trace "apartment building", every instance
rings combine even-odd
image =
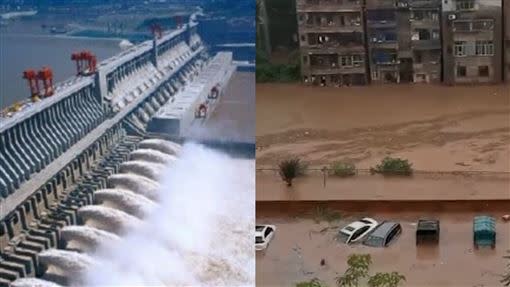
[[[339,86],[364,85],[368,83],[366,40],[364,23],[363,0],[296,0],[298,28],[301,56],[301,65],[303,82],[315,85],[326,86]]]
[[[368,41],[369,66],[371,73],[371,81],[374,83],[393,83],[408,82],[412,80],[412,59],[410,35],[409,8],[404,5],[399,6],[400,1],[390,0],[366,0],[366,21]]]
[[[440,30],[441,26],[440,18],[441,12],[441,0],[409,0],[410,17],[411,45],[413,64],[413,82],[437,83],[441,81],[441,34]]]
[[[505,62],[504,73],[505,81],[510,84],[510,1],[506,0],[506,1],[507,2],[503,1],[504,19],[504,32],[505,30],[504,39],[504,64]]]
[[[447,84],[496,83],[501,82],[502,78],[503,55],[502,28],[502,0],[443,0],[442,4],[443,72],[443,81]]]

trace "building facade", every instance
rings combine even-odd
[[[303,82],[315,85],[326,86],[337,86],[366,85],[369,80],[368,76],[365,28],[364,23],[363,0],[296,0],[298,28],[301,56],[301,69]]]
[[[440,18],[441,12],[441,0],[409,0],[410,18],[410,29],[411,45],[413,64],[413,82],[418,83],[422,82],[429,83],[437,83],[441,81],[441,34],[440,30],[441,26]]]
[[[503,54],[502,29],[502,0],[451,0],[442,2],[443,74],[443,81],[447,84],[497,83],[501,82],[502,78]]]

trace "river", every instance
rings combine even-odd
[[[41,21],[37,20],[12,21],[9,26],[0,28],[0,109],[31,96],[27,82],[22,77],[23,71],[27,69],[39,69],[44,66],[52,67],[54,74],[54,82],[59,82],[74,75],[76,67],[74,62],[70,59],[71,53],[85,49],[92,51],[98,58],[99,62],[120,52],[119,39],[76,37],[50,34],[41,28]],[[254,62],[255,57],[255,47],[250,44],[254,42],[254,33],[246,33],[246,28],[226,33],[227,27],[223,25],[212,25],[208,21],[199,32],[212,53],[222,50],[234,51],[234,60]],[[242,45],[238,47],[217,47],[217,45],[230,44],[238,44],[241,43],[248,43],[248,45]]]

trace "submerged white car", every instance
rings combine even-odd
[[[347,244],[357,242],[364,238],[368,234],[376,228],[378,224],[376,220],[367,217],[357,221],[351,223],[340,230],[338,234],[338,239],[339,241]]]
[[[258,251],[266,249],[269,243],[274,236],[274,235],[276,228],[274,225],[256,225],[255,238],[255,249]]]

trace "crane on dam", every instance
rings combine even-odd
[[[38,79],[36,71],[32,69],[28,69],[23,72],[23,78],[27,80],[30,89],[32,101],[35,102],[39,100],[39,95],[40,93]]]
[[[97,58],[92,52],[88,51],[82,51],[80,52],[76,52],[71,55],[71,60],[75,61],[76,63],[77,72],[77,76],[87,76],[91,75],[95,73],[97,68]]]

